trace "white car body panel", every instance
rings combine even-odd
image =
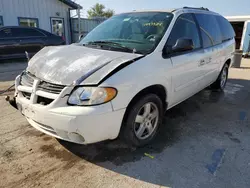
[[[83,46],[75,45],[67,45],[69,46],[49,47],[45,47],[34,56],[29,62],[27,70],[29,72],[35,76],[44,80],[55,84],[68,85],[72,84],[83,76],[96,69],[98,69],[110,63],[114,66],[117,66],[122,63],[137,58],[143,55],[137,54],[111,51],[98,49],[88,48]],[[106,75],[104,71],[103,75],[99,75],[99,80],[91,82],[91,84],[97,84],[100,79]],[[109,71],[111,70],[103,69]]]
[[[198,10],[181,9],[173,12],[174,17],[161,41],[152,53],[145,55],[89,48],[82,46],[72,45],[61,47],[47,47],[42,50],[30,60],[27,71],[36,77],[33,86],[24,86],[20,85],[20,76],[16,78],[16,101],[20,109],[31,125],[39,130],[57,138],[62,139],[81,144],[88,144],[110,139],[115,139],[119,134],[125,112],[129,104],[136,95],[145,88],[155,85],[159,85],[165,89],[167,109],[176,105],[208,86],[216,80],[226,61],[230,60],[233,64],[233,54],[235,47],[235,43],[234,39],[213,47],[198,50],[177,56],[163,57],[163,49],[165,45],[178,16],[184,13],[204,13],[204,11]],[[102,105],[92,106],[70,106],[67,102],[70,95],[75,86],[85,86],[112,87],[117,89],[118,93],[116,97],[111,101]],[[44,81],[67,86],[58,94],[53,94],[39,90],[38,84]],[[50,104],[45,106],[37,103],[38,97],[44,97],[53,100]],[[29,100],[24,96],[25,92],[31,95]],[[208,10],[206,14],[219,15]],[[121,70],[116,69],[122,66]]]
[[[124,69],[123,69],[118,72],[101,84],[101,86],[112,86],[118,89],[118,94],[116,98],[111,101],[115,110],[126,108],[131,100],[132,100],[134,96],[142,90],[150,86],[158,84],[163,86],[166,90],[167,97],[168,101],[171,101],[171,91],[168,91],[167,88],[171,88],[171,76],[172,64],[170,59],[162,61],[162,52],[155,52],[131,64]],[[157,72],[157,77],[155,73],[155,72]]]

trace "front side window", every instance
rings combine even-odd
[[[221,34],[218,22],[217,21],[216,16],[208,14],[195,14],[196,17],[200,27],[203,43],[203,47],[206,48],[215,45],[220,44],[222,41]]]
[[[32,27],[38,27],[38,19],[36,18],[19,18],[19,26]]]
[[[184,14],[180,16],[179,16],[172,30],[168,40],[167,43],[168,48],[172,49],[172,48],[176,43],[178,39],[192,39],[194,45],[194,49],[198,49],[201,48],[201,44],[199,35],[198,28],[192,14]]]
[[[2,15],[1,17],[0,15],[0,27],[3,26],[4,26],[3,19]]]
[[[161,40],[167,29],[173,17],[173,13],[161,12],[135,12],[131,13],[127,13],[114,16],[109,19],[98,26],[93,30],[84,38],[79,43],[88,46],[89,43],[98,42],[102,42],[102,45],[108,45],[113,48],[117,47],[117,50],[123,50],[125,47],[130,49],[134,49],[134,52],[149,53],[153,51]]]

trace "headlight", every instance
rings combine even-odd
[[[117,94],[117,90],[113,88],[107,87],[100,88],[98,87],[78,87],[74,89],[74,90],[71,94],[68,100],[68,103],[71,105],[88,106],[95,105],[99,105],[110,101],[115,98],[115,97]]]

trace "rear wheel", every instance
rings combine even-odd
[[[229,68],[228,64],[225,64],[219,76],[215,82],[211,85],[211,88],[214,89],[224,90],[225,87],[228,79],[228,76]]]
[[[145,145],[147,144],[154,139],[157,133],[162,122],[163,116],[163,104],[161,100],[157,95],[153,94],[149,94],[145,96],[144,96],[128,109],[127,117],[124,120],[121,132],[122,139],[129,145],[136,146],[136,147]]]

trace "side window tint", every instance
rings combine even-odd
[[[203,47],[205,48],[213,46],[213,37],[212,39],[211,35],[201,28],[201,34],[203,43]]]
[[[167,45],[169,47],[173,47],[176,43],[178,39],[183,38],[192,39],[194,44],[194,48],[197,49],[201,47],[201,45],[198,30],[197,26],[192,14],[184,14],[179,17],[178,18],[173,28],[168,40]]]
[[[221,31],[222,41],[226,41],[233,38],[234,36],[235,38],[235,33],[232,27],[232,26],[224,17],[220,16],[216,16],[217,22],[218,20],[219,26]]]
[[[219,44],[222,42],[221,33],[219,26],[219,25],[215,16],[207,14],[195,14],[200,27],[203,43],[203,47],[205,48],[210,47],[210,46]]]
[[[4,29],[0,31],[0,38],[10,38],[14,37],[13,32],[14,31],[10,28],[6,28],[8,29]]]
[[[14,31],[15,35],[17,35],[19,37],[37,37],[44,36],[43,34],[36,30],[31,28],[15,28]]]

